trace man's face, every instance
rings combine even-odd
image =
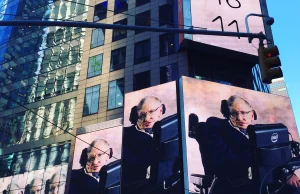
[[[89,173],[95,172],[99,172],[102,167],[106,164],[109,158],[109,147],[105,142],[99,141],[101,142],[96,142],[94,146],[88,154],[88,161],[86,165],[86,168]],[[99,149],[96,149],[97,148]]]
[[[48,194],[57,194],[64,193],[65,184],[64,180],[63,182],[60,182],[59,175],[56,174],[56,176],[55,174],[50,185],[49,192]]]
[[[254,119],[254,114],[252,108],[246,103],[241,99],[236,99],[230,108],[230,119],[233,125],[236,127],[244,129],[248,129],[246,128],[251,124]]]
[[[32,184],[31,191],[30,189],[30,194],[40,194],[43,188],[43,182],[39,179],[35,179]]]
[[[152,128],[155,123],[156,122],[157,122],[162,115],[162,104],[158,101],[154,99],[150,98],[151,99],[146,100],[141,109],[138,113],[138,117],[139,117],[138,121],[138,125],[140,129],[151,128]]]

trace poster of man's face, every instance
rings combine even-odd
[[[176,82],[170,82],[168,83],[141,90],[125,94],[124,109],[124,127],[128,127],[132,125],[130,118],[131,110],[134,106],[138,106],[140,102],[144,99],[143,106],[141,102],[140,110],[138,110],[138,116],[140,117],[139,122],[147,128],[152,128],[155,122],[169,116],[177,113]],[[165,113],[162,115],[162,104],[164,104],[166,109]],[[149,111],[154,114],[149,114]]]
[[[289,98],[258,92],[251,90],[185,77],[182,77],[182,101],[184,105],[182,112],[184,115],[185,138],[186,146],[185,148],[187,153],[186,162],[190,193],[196,192],[198,188],[194,185],[197,184],[197,175],[210,174],[213,170],[213,174],[219,177],[240,177],[249,175],[248,167],[250,164],[249,152],[248,148],[249,136],[247,129],[249,125],[260,124],[268,124],[281,123],[285,125],[293,138],[298,141],[298,133]],[[241,165],[247,163],[246,167]]]
[[[11,183],[12,177],[10,176],[11,177],[1,178],[0,181],[0,193],[2,194],[7,188],[10,183]]]
[[[85,156],[82,156],[82,152],[85,148],[89,148],[89,151],[85,157],[87,158],[88,162],[87,166],[90,166],[92,172],[99,172],[102,166],[106,165],[121,158],[122,134],[122,126],[115,127],[104,129],[84,134],[77,136],[84,141],[77,139],[76,141],[72,169],[79,169],[87,167],[80,164],[80,158]],[[89,128],[94,128],[94,126],[88,126],[84,128],[88,131]],[[109,158],[110,151],[111,147],[113,157]],[[95,141],[93,146],[88,145]],[[89,144],[85,143],[88,142]]]
[[[26,181],[28,176],[26,172],[25,174],[17,175],[13,176],[10,183],[7,185],[6,189],[7,193],[12,194],[23,194],[25,191],[25,187]]]
[[[41,147],[37,149],[31,150],[26,150],[3,156],[3,160],[6,165],[1,167],[5,169],[5,173],[0,175],[5,177],[1,177],[0,192],[17,193],[27,194],[36,193],[42,193],[53,194],[64,193],[69,155],[70,144],[71,143],[67,142],[62,144],[55,144]]]
[[[104,122],[84,127],[86,133],[79,135],[75,142],[75,146],[69,191],[70,194],[77,193],[90,193],[107,192],[113,188],[115,193],[118,193],[120,186],[120,167],[122,139],[122,126],[106,127],[103,127],[108,125]],[[113,184],[112,186],[108,180],[113,180]]]
[[[178,131],[177,100],[176,81],[125,94],[124,109],[124,121],[122,151],[122,168],[121,193],[137,193],[147,191],[142,188],[149,188],[149,184],[153,184],[158,187],[168,178],[174,178],[174,187],[176,187],[176,181],[175,174],[179,172],[181,167],[180,162],[179,150]],[[161,155],[159,159],[159,153],[166,153]],[[140,190],[135,189],[138,186]],[[158,190],[152,192],[161,192]]]
[[[45,172],[44,174],[45,188],[45,194],[63,194],[65,190],[66,181],[67,171],[68,165],[62,165],[60,166],[48,167]]]

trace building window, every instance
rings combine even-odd
[[[150,87],[150,71],[144,71],[146,72],[142,72],[134,75],[134,79],[133,88],[134,91],[139,90]]]
[[[138,26],[151,26],[151,20],[150,9],[149,11],[143,12],[139,14],[138,13],[135,17],[135,25]],[[135,34],[138,34],[143,32],[146,30],[135,30]]]
[[[114,28],[112,38],[112,42],[122,39],[127,37],[127,30],[115,29]],[[118,21],[113,24],[123,25],[127,25],[127,19],[123,19],[123,20]]]
[[[123,107],[124,89],[124,79],[120,79],[116,80],[109,82],[108,100],[108,110],[110,110],[116,108]]]
[[[137,64],[145,62],[150,60],[150,39],[145,40],[140,42],[135,43],[135,53],[134,60],[135,64]]]
[[[166,34],[160,35],[160,57],[166,56],[171,54],[175,53],[175,44],[174,46],[175,41],[174,34],[170,33],[168,33]]]
[[[104,44],[104,40],[105,30],[103,29],[94,29],[92,32],[91,48],[95,48],[100,46]]]
[[[106,18],[107,16],[107,5],[108,5],[107,1],[100,3],[96,5],[95,4],[94,11],[94,16],[93,21],[95,22]]]
[[[150,2],[150,0],[136,0],[136,7],[146,4]]]
[[[174,23],[173,16],[173,9],[172,5],[168,4],[166,4],[159,7],[159,24],[160,26],[169,24],[173,24]]]
[[[111,56],[111,60],[110,71],[113,71],[121,69],[125,67],[126,55],[126,47],[123,47],[112,51]]]
[[[85,97],[84,105],[83,110],[83,116],[85,116],[97,113],[98,111],[99,102],[100,90],[100,85],[95,85],[97,86],[91,86],[93,87],[86,88]]]
[[[169,64],[171,65],[164,66],[160,68],[160,82],[161,84],[177,80],[178,78],[178,68],[177,63],[173,63],[175,64]]]
[[[128,0],[115,0],[115,4],[114,13],[117,14],[128,10]]]
[[[100,55],[94,56],[89,58],[88,69],[87,77],[89,78],[92,77],[96,76],[101,74],[102,70],[102,62],[103,58],[102,54],[98,54]]]

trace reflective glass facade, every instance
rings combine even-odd
[[[24,189],[26,193],[64,193],[66,181],[70,148],[70,142],[64,142],[59,144],[53,144],[46,146],[39,147],[34,149],[26,150],[15,153],[0,156],[0,161],[1,167],[0,171],[1,193],[23,193]],[[50,191],[52,190],[56,190],[56,192]],[[40,192],[35,191],[39,190]]]
[[[260,69],[258,64],[256,65],[252,68],[253,80],[254,90],[263,92],[267,93],[271,93],[270,86],[268,84],[264,84],[261,79],[261,74]]]
[[[79,75],[81,66],[85,28],[65,27],[29,26],[15,26],[13,27],[0,27],[0,98],[0,137],[1,147],[11,146],[49,137],[63,133],[60,128],[71,130],[73,126],[73,117],[75,109],[76,99],[76,94],[66,96],[67,94],[78,90]],[[86,21],[88,8],[85,4],[85,0],[76,0],[71,2],[42,0],[37,1],[21,0],[2,0],[0,3],[1,10],[0,20],[62,20]],[[52,104],[50,99],[58,96],[62,96],[60,101],[56,100]],[[34,103],[29,110],[24,110],[24,106]],[[42,116],[48,120],[42,119]]]
[[[70,131],[73,127],[74,113],[75,109],[76,99],[71,99],[43,106],[33,109],[3,117],[0,118],[0,142],[3,147],[11,146],[15,144],[20,144],[41,139],[49,138],[51,136],[66,133],[64,130],[68,130]]]

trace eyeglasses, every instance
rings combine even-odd
[[[109,156],[109,154],[105,152],[103,153],[94,155],[88,156],[88,161],[89,163],[93,163],[97,157],[98,160],[103,159],[104,159],[106,155]]]
[[[238,119],[239,114],[243,116],[244,117],[248,116],[250,112],[254,111],[252,110],[248,111],[234,111],[230,113],[230,116],[236,119],[237,117]]]
[[[138,119],[143,120],[147,117],[147,116],[149,113],[152,117],[152,114],[158,110],[162,105],[161,105],[155,109],[149,110],[148,112],[144,112],[140,113],[140,116],[139,114]]]
[[[50,192],[51,193],[55,193],[55,191],[61,189],[59,188],[65,185],[65,182],[58,182],[60,183],[55,183],[50,185],[49,193]]]

